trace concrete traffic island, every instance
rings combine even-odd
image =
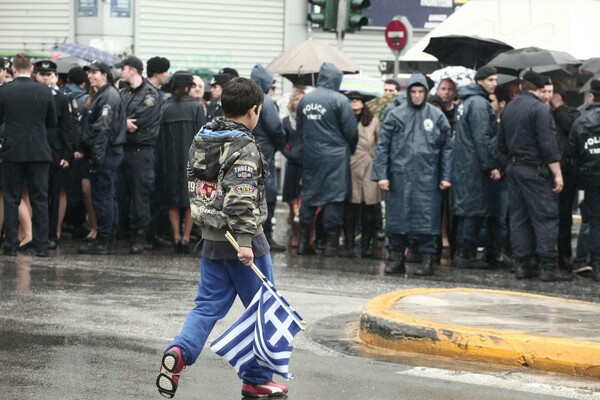
[[[362,313],[360,320],[359,338],[366,344],[393,350],[457,358],[474,361],[520,366],[581,376],[600,378],[600,304],[583,302],[517,292],[458,288],[454,289],[414,289],[394,292],[377,297],[368,303]]]

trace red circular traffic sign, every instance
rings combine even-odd
[[[385,33],[385,39],[389,47],[393,50],[402,50],[406,46],[408,39],[408,30],[405,24],[398,20],[393,20],[386,26]]]

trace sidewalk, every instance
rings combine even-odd
[[[454,289],[416,289],[392,292],[378,297],[369,302],[361,315],[359,337],[367,344],[388,349],[422,353],[490,363],[498,363],[596,378],[600,377],[600,304],[582,302],[517,292],[458,288]]]

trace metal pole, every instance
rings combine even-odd
[[[347,5],[347,0],[339,0],[338,5],[337,24],[336,29],[337,47],[343,51],[343,43],[345,34],[348,8]]]
[[[394,56],[393,72],[394,78],[397,78],[399,74],[399,61],[400,51],[395,50],[397,51],[394,51],[395,58]]]

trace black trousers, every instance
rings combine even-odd
[[[574,173],[570,168],[563,168],[562,170],[564,186],[559,196],[559,221],[558,248],[559,256],[564,257],[572,257],[572,217],[573,205],[577,191]]]
[[[119,199],[127,204],[118,204],[122,210],[128,212],[126,216],[122,214],[122,218],[128,218],[128,226],[131,231],[148,230],[151,222],[151,198],[154,192],[155,178],[155,153],[153,147],[149,146],[134,148],[124,148],[124,155],[121,167],[123,181],[121,189],[124,191],[124,196]]]
[[[512,253],[513,257],[523,259],[534,255],[545,258],[552,258],[557,257],[558,221],[558,194],[552,192],[553,178],[549,177],[545,178],[538,175],[536,169],[526,166],[519,166],[509,165],[507,169],[507,179],[509,194],[510,230]]]
[[[34,248],[39,251],[47,250],[49,225],[48,200],[49,162],[5,162],[2,169],[3,177],[3,192],[5,221],[4,225],[5,233],[5,249],[15,249],[19,246],[18,231],[19,226],[18,215],[18,208],[21,201],[22,190],[26,182],[33,215],[32,225],[33,243]]]
[[[49,238],[56,240],[57,238],[60,195],[61,190],[65,188],[65,183],[66,171],[61,168],[50,168],[49,173],[48,197],[49,217]]]

